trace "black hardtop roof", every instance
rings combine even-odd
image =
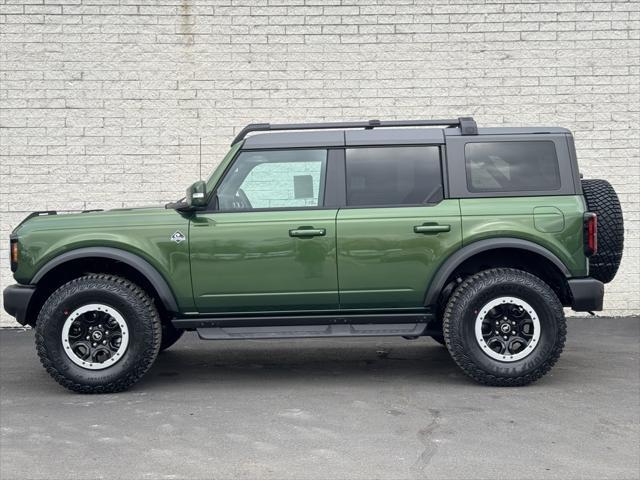
[[[506,127],[478,128],[472,117],[461,117],[457,119],[433,120],[386,121],[373,120],[358,122],[336,122],[293,124],[249,124],[235,138],[233,144],[245,139],[242,149],[359,146],[429,144],[444,144],[446,136],[459,136],[535,134],[570,133],[567,129],[556,127]],[[269,132],[248,136],[251,132]],[[422,128],[429,126],[441,126],[445,128]]]

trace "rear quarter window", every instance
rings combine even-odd
[[[482,142],[466,143],[465,148],[465,162],[467,186],[470,192],[498,192],[541,191],[553,191],[561,189],[561,182],[557,156],[554,141],[503,141],[501,142]]]

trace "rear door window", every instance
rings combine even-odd
[[[347,206],[383,206],[416,205],[439,202],[443,197],[442,177],[440,162],[440,149],[436,146],[411,146],[401,147],[350,148],[346,152]]]
[[[505,141],[503,142],[482,142],[466,143],[465,148],[465,161],[467,186],[470,192],[498,192],[541,191],[553,191],[561,189],[561,182],[557,156],[554,141]]]

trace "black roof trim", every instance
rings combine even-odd
[[[388,127],[411,127],[434,126],[460,127],[460,133],[463,135],[477,135],[478,132],[476,123],[472,117],[459,117],[455,119],[412,120],[381,121],[376,119],[365,121],[341,122],[304,123],[296,124],[274,124],[264,123],[250,124],[244,127],[233,140],[232,145],[244,139],[248,133],[259,131],[311,130],[330,129],[344,129],[361,128],[368,129]]]

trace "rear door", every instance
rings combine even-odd
[[[393,308],[420,308],[424,306],[424,296],[432,277],[443,260],[462,245],[459,200],[444,198],[441,147],[437,145],[346,148],[346,207],[338,212],[337,227],[338,270],[340,306],[344,309]]]
[[[289,150],[262,150],[241,151],[217,188],[218,207],[213,211],[198,212],[192,220],[190,228],[190,251],[193,289],[195,302],[200,313],[280,311],[338,309],[335,237],[336,207],[325,207],[325,180],[327,172],[327,149],[293,149]]]

